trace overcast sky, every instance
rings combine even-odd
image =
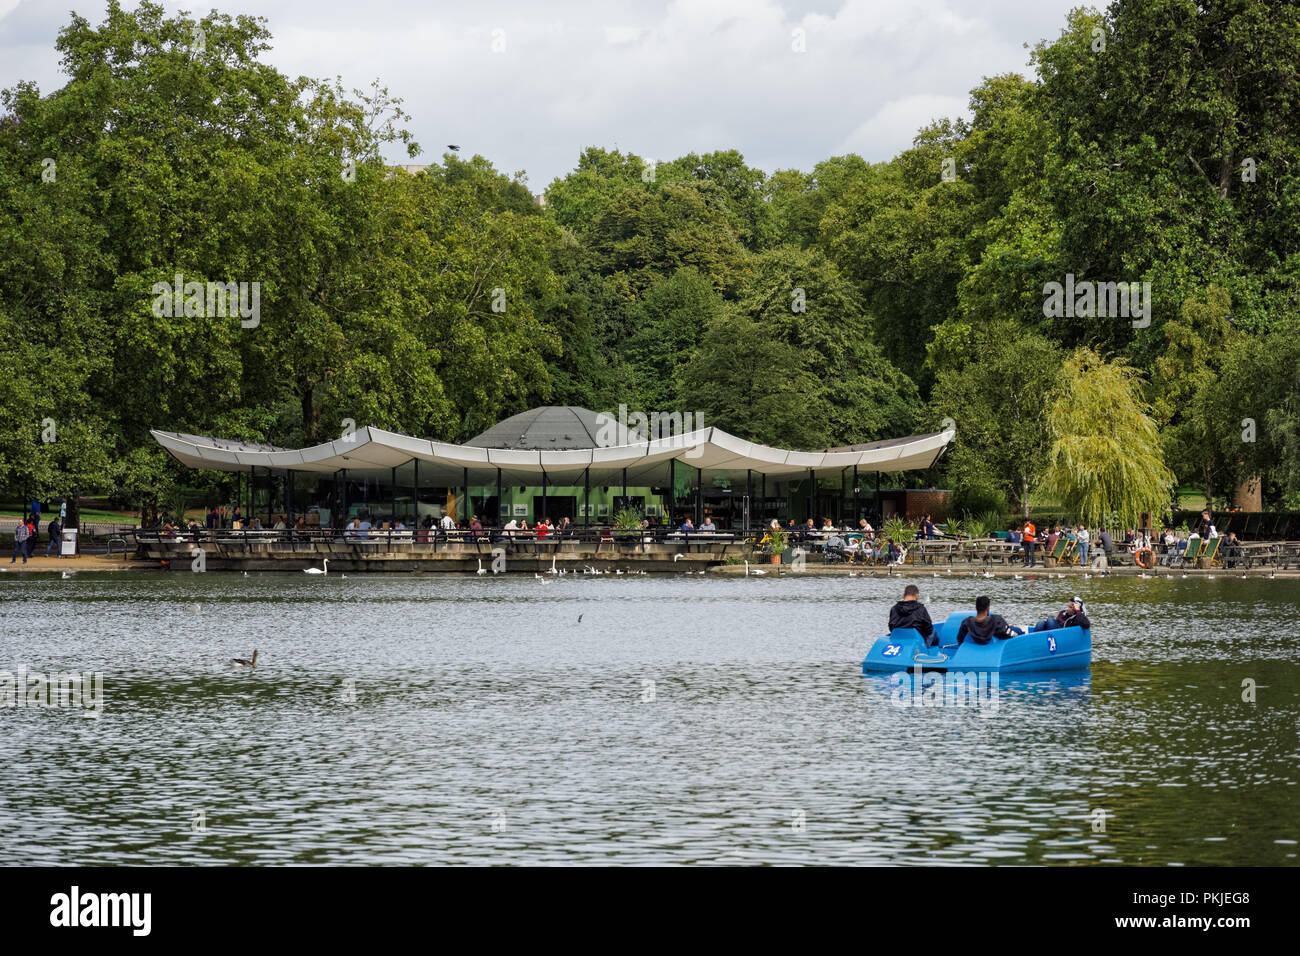
[[[918,128],[937,116],[967,115],[968,92],[986,76],[1015,70],[1029,76],[1027,44],[1058,35],[1075,0],[617,0],[501,0],[412,2],[397,0],[204,0],[169,3],[167,9],[266,16],[275,41],[267,60],[290,76],[340,77],[348,87],[367,87],[376,77],[404,102],[424,162],[437,162],[448,143],[462,146],[462,156],[480,152],[506,173],[524,170],[535,192],[572,168],[584,146],[601,145],[664,161],[691,151],[737,148],[752,166],[807,169],[827,157],[853,151],[870,160],[886,160],[908,146]],[[80,0],[0,0],[0,87],[33,79],[45,93],[64,84],[53,43],[71,8],[97,25],[104,18],[105,3]]]

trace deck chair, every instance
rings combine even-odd
[[[1219,557],[1220,544],[1223,539],[1221,535],[1209,539],[1203,551],[1201,556],[1206,567],[1222,567],[1222,561]]]
[[[1198,559],[1203,555],[1205,546],[1208,542],[1198,537],[1188,538],[1186,546],[1182,552],[1181,559],[1178,560],[1176,566],[1181,567],[1185,567],[1189,565],[1195,567]]]
[[[1047,560],[1053,562],[1047,566],[1060,565],[1066,563],[1065,558],[1066,553],[1072,543],[1068,538],[1061,536],[1056,542],[1050,554],[1046,555]]]

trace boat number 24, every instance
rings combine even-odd
[[[1054,653],[1057,649],[1057,643],[1054,637],[1049,636],[1047,639],[1048,643],[1048,649],[1049,653]]]
[[[882,653],[882,656],[890,657],[899,655],[902,648],[902,644],[888,644]]]

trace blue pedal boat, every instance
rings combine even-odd
[[[1091,631],[1076,627],[1058,628],[1005,639],[994,639],[986,645],[978,645],[968,638],[958,647],[956,637],[962,621],[973,615],[969,612],[960,612],[935,625],[939,641],[937,646],[927,648],[919,632],[912,628],[898,629],[876,641],[862,662],[863,674],[907,671],[919,666],[924,670],[996,671],[1005,673],[1085,669],[1091,664]]]

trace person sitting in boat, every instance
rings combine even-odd
[[[931,619],[925,606],[919,599],[919,589],[914,585],[907,585],[904,590],[902,599],[891,608],[889,616],[889,628],[891,632],[900,628],[913,628],[920,633],[928,647],[936,646],[937,639]]]
[[[1054,618],[1045,619],[1035,624],[1031,630],[1035,632],[1073,626],[1077,626],[1086,630],[1090,629],[1090,621],[1085,613],[1084,603],[1081,597],[1075,596],[1070,599],[1067,607]]]
[[[1010,626],[1000,615],[989,613],[990,599],[986,596],[978,596],[975,602],[976,613],[974,617],[965,618],[962,623],[957,634],[957,644],[961,645],[968,635],[975,644],[983,645],[988,644],[993,638],[1006,639],[1025,633],[1022,629]]]

